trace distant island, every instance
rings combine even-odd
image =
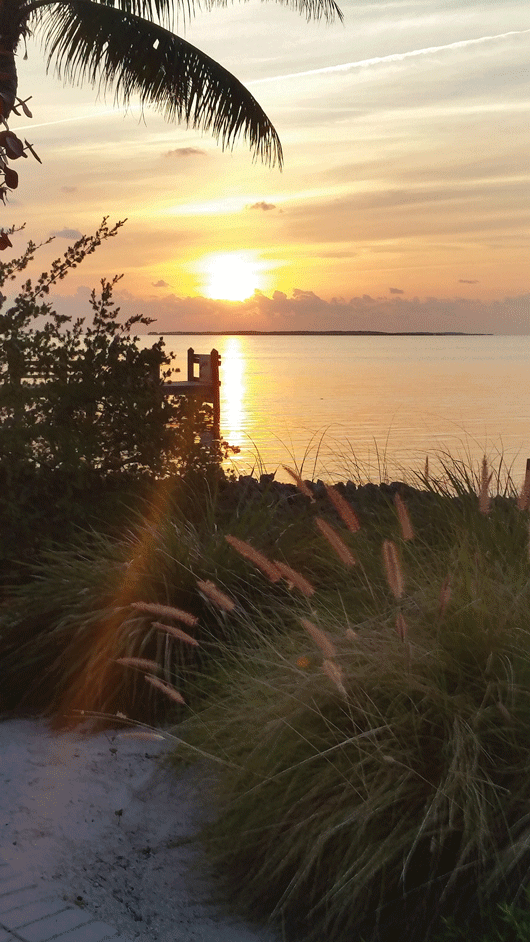
[[[233,331],[173,331],[149,331],[147,335],[182,336],[494,336],[490,333],[474,333],[451,331],[440,332],[426,331],[407,331],[399,332],[377,331],[355,331],[337,330],[315,331],[306,330],[276,331],[243,330]]]

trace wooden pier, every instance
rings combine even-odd
[[[214,349],[208,354],[198,354],[190,347],[187,353],[187,380],[181,381],[164,383],[162,389],[164,395],[184,395],[203,402],[211,403],[213,407],[213,438],[218,441],[220,437],[220,389],[219,370],[221,359],[220,354]]]
[[[209,354],[197,354],[191,346],[187,352],[187,380],[163,383],[161,388],[163,396],[184,395],[193,398],[197,401],[211,403],[213,407],[213,417],[212,438],[215,442],[220,440],[220,388],[219,369],[221,361],[220,353],[213,348]],[[23,359],[19,373],[10,365],[12,378],[11,382],[18,386],[24,381],[27,385],[30,380],[33,393],[38,395],[41,389],[40,376],[29,369],[31,362]],[[160,380],[160,367],[156,365],[153,375],[154,380]],[[67,383],[67,375],[63,378]]]

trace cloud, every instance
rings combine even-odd
[[[468,284],[472,285],[477,284],[480,282],[476,280],[463,279],[459,279],[459,283],[464,284]]]
[[[122,320],[138,314],[154,319],[150,329],[158,334],[173,331],[185,333],[197,331],[220,332],[259,331],[369,331],[393,333],[408,332],[456,332],[530,336],[530,291],[488,299],[473,297],[474,292],[462,290],[461,294],[444,292],[436,296],[413,296],[410,292],[395,294],[370,294],[358,289],[356,294],[323,297],[302,282],[289,292],[278,290],[266,292],[256,290],[252,296],[242,301],[218,300],[199,295],[182,295],[160,278],[143,294],[132,293],[120,283],[114,293],[114,300],[120,308]],[[73,292],[63,295],[59,290],[48,298],[59,312],[76,317],[91,317],[89,281]]]
[[[277,205],[263,201],[260,201],[253,204],[248,207],[249,209],[254,210],[259,210],[266,211],[275,209]]]
[[[62,192],[69,193],[77,192],[78,187],[72,186],[66,186],[66,185],[61,187]]]
[[[206,156],[207,152],[202,149],[194,147],[180,147],[164,152],[163,157],[171,159],[184,159],[197,156]]]
[[[150,329],[159,334],[169,331],[191,332],[196,331],[319,331],[440,332],[487,333],[511,335],[530,335],[530,293],[487,301],[459,296],[429,297],[375,297],[365,293],[351,298],[335,297],[327,300],[310,290],[297,288],[289,295],[276,289],[270,297],[259,291],[245,301],[224,301],[200,296],[180,297],[173,293],[150,298],[138,297],[123,289],[115,291],[115,301],[121,308],[123,318],[139,313],[155,319]],[[71,296],[50,299],[58,311],[81,317],[90,316],[89,289],[83,287]]]
[[[390,294],[397,295],[403,295],[404,291],[401,289],[393,287],[390,287],[389,290]]]
[[[343,251],[337,250],[331,250],[333,251],[318,252],[318,258],[331,258],[335,259],[350,258],[357,257],[359,253],[356,251],[347,250]],[[307,254],[311,257],[315,257],[315,252],[313,251],[308,253]]]
[[[376,243],[406,237],[434,237],[439,240],[452,236],[461,241],[464,234],[474,235],[487,232],[489,240],[497,232],[517,231],[524,232],[528,221],[525,215],[527,193],[521,179],[499,182],[477,181],[471,189],[468,183],[453,183],[440,180],[438,185],[418,185],[414,187],[374,188],[364,192],[352,192],[336,197],[308,199],[291,207],[282,224],[283,235],[286,241],[305,244],[342,243],[358,244],[364,240]]]
[[[61,238],[65,238],[71,240],[77,240],[83,237],[83,233],[78,230],[65,228],[63,230],[55,231],[50,234],[51,236]]]

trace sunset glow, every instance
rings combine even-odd
[[[13,130],[31,141],[43,162],[19,161],[20,186],[2,209],[3,226],[26,224],[26,234],[15,234],[13,253],[18,253],[29,238],[40,244],[53,233],[56,241],[39,252],[40,273],[79,235],[93,232],[103,217],[129,220],[117,238],[83,263],[56,291],[69,314],[86,317],[89,292],[103,277],[124,273],[115,295],[124,315],[147,315],[160,331],[310,330],[484,332],[530,335],[528,114],[530,87],[526,79],[530,49],[530,23],[526,0],[481,4],[467,0],[375,4],[366,0],[339,0],[345,23],[310,22],[287,6],[250,0],[246,4],[206,6],[186,22],[185,38],[230,71],[252,92],[276,128],[285,151],[283,172],[254,160],[244,139],[223,151],[211,135],[168,122],[146,106],[143,121],[136,100],[125,117],[90,88],[63,86],[45,73],[41,48],[29,37],[27,59],[19,56],[19,94],[31,97],[32,118],[12,119]]]
[[[210,256],[204,266],[206,280],[204,287],[204,292],[207,297],[214,299],[221,299],[233,301],[241,301],[252,296],[256,289],[261,288],[263,278],[256,263],[252,261],[250,253],[240,252],[234,252]]]

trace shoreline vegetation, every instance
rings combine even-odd
[[[58,315],[46,302],[47,289],[115,231],[104,222],[94,237],[83,237],[35,283],[26,281],[3,319],[0,533],[0,718],[23,712],[47,717],[57,733],[92,720],[94,728],[170,741],[169,762],[177,771],[190,762],[206,769],[208,819],[200,841],[235,909],[275,927],[284,942],[517,942],[530,937],[530,752],[530,466],[520,489],[502,455],[478,463],[440,453],[432,466],[388,484],[381,466],[376,484],[350,454],[343,484],[302,479],[305,458],[279,483],[272,474],[229,476],[222,469],[228,446],[211,447],[210,417],[202,408],[168,415],[163,407],[161,367],[169,372],[162,339],[146,352],[128,331],[150,319],[133,317],[120,327],[108,280],[90,297],[94,323],[81,342],[82,322]],[[34,246],[19,259],[0,267],[0,284],[24,270]]]
[[[414,484],[352,481],[332,486],[303,479],[289,468],[290,485],[274,481],[274,476],[160,481],[115,533],[81,530],[69,545],[56,545],[41,553],[22,582],[7,589],[0,620],[2,710],[30,709],[49,716],[57,731],[93,719],[94,729],[113,728],[121,734],[168,739],[172,768],[201,761],[214,773],[207,801],[213,814],[200,839],[234,908],[250,918],[270,923],[286,942],[433,942],[519,942],[530,930],[528,826],[529,822],[530,644],[529,475],[519,490],[502,461],[474,466],[445,456],[435,478],[427,465]]]

